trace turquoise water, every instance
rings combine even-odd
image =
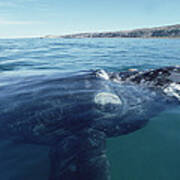
[[[108,141],[108,148],[109,146],[108,154],[110,158],[112,169],[112,180],[118,180],[120,179],[125,180],[162,180],[176,180],[180,179],[180,174],[179,170],[180,164],[180,158],[179,154],[180,148],[180,138],[179,134],[180,124],[180,107],[175,114],[174,112],[163,113],[157,117],[152,119],[149,124],[145,128],[138,131],[133,134],[112,139]]]
[[[104,69],[108,71],[119,71],[126,70],[130,68],[144,69],[155,68],[174,65],[180,65],[180,39],[17,39],[0,40],[0,80],[16,76],[23,76],[39,74],[51,74],[57,72],[76,72],[81,70],[98,69]],[[116,138],[109,139],[107,143],[107,154],[110,160],[111,168],[112,180],[180,180],[180,174],[179,170],[180,164],[180,136],[179,132],[180,126],[180,108],[166,112],[164,112],[152,119],[146,127],[134,133]],[[13,142],[6,140],[0,140],[0,179],[5,180],[44,180],[48,179],[49,169],[48,148],[35,145],[23,144],[19,142]]]

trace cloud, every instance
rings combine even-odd
[[[21,4],[17,3],[11,1],[8,1],[4,2],[0,2],[0,7],[5,8],[12,8],[16,7],[20,5]]]
[[[11,0],[7,0],[3,2],[0,2],[0,7],[11,7],[23,5],[31,3],[40,3],[35,0],[15,0],[17,1]]]
[[[5,12],[9,14],[14,13],[12,12],[18,11],[18,14],[23,12],[24,13],[26,12],[24,11],[30,12],[30,11],[34,12],[45,11],[45,12],[49,10],[49,3],[45,0],[44,1],[38,0],[40,1],[34,0],[7,0],[3,2],[0,0],[0,7],[1,11],[0,13]],[[31,7],[33,8],[30,8]]]
[[[34,21],[25,21],[17,20],[13,21],[9,20],[0,19],[0,25],[24,25],[39,24],[44,24],[44,22]]]
[[[7,0],[3,2],[0,2],[0,8],[11,8],[9,9],[16,8],[20,8],[29,6],[33,4],[36,4],[38,6],[42,4],[42,2],[41,4],[38,0],[38,2],[34,0],[15,0],[17,1],[11,0]]]
[[[14,6],[16,4],[12,2],[0,2],[0,7],[5,6]]]

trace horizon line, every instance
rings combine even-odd
[[[145,27],[141,27],[129,28],[125,30],[113,30],[97,31],[99,30],[95,31],[91,31],[93,32],[87,31],[89,32],[85,31],[87,32],[83,31],[79,32],[69,33],[64,34],[64,33],[60,35],[61,34],[54,34],[48,33],[44,35],[29,35],[25,36],[27,35],[19,36],[14,36],[10,37],[12,36],[6,37],[0,37],[0,39],[27,39],[36,38],[40,38],[48,36],[60,36],[73,35],[78,34],[93,33],[99,33],[114,32],[127,31],[131,31],[143,29],[150,29],[163,27],[174,26],[180,25],[180,22],[179,24],[175,23],[177,24],[171,24],[157,25]]]

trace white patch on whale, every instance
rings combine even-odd
[[[96,104],[98,109],[103,112],[110,112],[110,113],[114,112],[119,109],[120,105],[122,105],[122,102],[118,96],[114,94],[107,92],[102,92],[100,93],[99,93],[95,96],[94,101]]]
[[[106,92],[103,92],[99,93],[96,95],[94,100],[96,104],[104,105],[109,104],[114,104],[121,105],[122,103],[122,102],[118,96],[114,94]]]
[[[164,89],[164,92],[169,96],[171,96],[177,98],[179,101],[180,99],[180,84],[173,83],[172,82],[169,86]]]
[[[97,72],[96,71],[96,76],[106,80],[109,80],[109,76],[107,72],[105,70],[101,70]]]

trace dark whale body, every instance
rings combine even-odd
[[[109,165],[107,158],[105,154],[106,150],[105,145],[106,138],[127,134],[142,128],[147,124],[148,120],[166,109],[179,105],[180,97],[180,67],[167,67],[159,69],[141,72],[135,71],[129,71],[117,73],[107,73],[101,70],[73,74],[66,76],[53,75],[48,77],[37,76],[20,78],[20,77],[13,80],[9,79],[4,80],[3,84],[0,88],[0,137],[15,140],[20,140],[20,142],[46,145],[51,147],[49,155],[51,162],[51,172],[49,180],[110,180]]]

